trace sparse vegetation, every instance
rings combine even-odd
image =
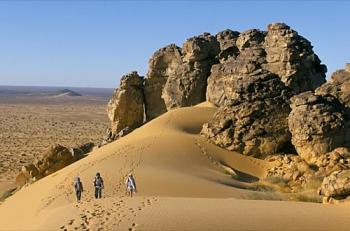
[[[106,100],[98,99],[92,100],[83,96],[73,100],[65,98],[60,99],[29,97],[23,99],[14,97],[0,97],[0,121],[6,121],[6,123],[0,123],[0,164],[0,183],[3,181],[12,181],[22,166],[33,162],[33,160],[51,145],[58,143],[67,146],[75,146],[90,142],[100,142],[109,124],[106,111]]]

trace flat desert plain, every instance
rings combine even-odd
[[[92,142],[96,143],[100,142],[109,124],[106,110],[106,106],[109,98],[113,91],[112,89],[85,89],[79,88],[74,90],[83,96],[73,96],[62,91],[62,88],[28,87],[10,87],[2,86],[0,89],[0,193],[14,186],[14,179],[19,170],[22,166],[33,162],[33,160],[51,145],[56,144],[72,147],[88,142]]]

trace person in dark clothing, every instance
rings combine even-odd
[[[80,177],[77,177],[74,183],[74,187],[78,203],[81,199],[81,196],[83,191],[83,187],[82,183],[80,179]]]
[[[102,190],[104,187],[104,185],[102,177],[101,178],[100,173],[97,173],[94,179],[94,180],[93,184],[94,182],[95,192],[95,197],[96,199],[100,199],[102,196]]]

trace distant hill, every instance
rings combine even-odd
[[[58,97],[61,96],[74,96],[72,97],[78,96],[82,96],[82,94],[78,93],[78,92],[67,89],[61,89],[63,90],[59,90],[54,93],[54,96]]]

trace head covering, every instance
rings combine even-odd
[[[96,176],[100,176],[100,173],[98,172],[97,171]]]

